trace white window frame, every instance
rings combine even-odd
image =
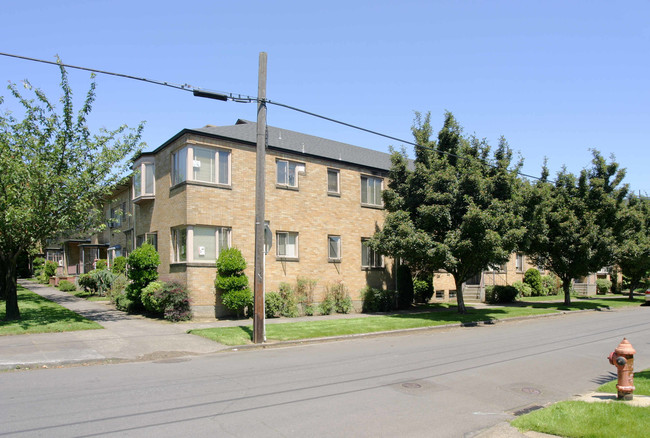
[[[524,254],[520,253],[516,253],[515,260],[516,271],[519,272],[524,272]]]
[[[340,195],[340,170],[338,169],[332,168],[328,168],[327,171],[327,190],[328,194],[333,195]],[[330,174],[335,174],[336,178],[336,190],[331,190],[330,187]]]
[[[171,162],[171,185],[173,186],[186,182],[194,182],[219,186],[230,186],[232,181],[232,150],[214,146],[201,144],[201,145],[189,143],[172,153]],[[197,179],[195,175],[195,169],[200,167],[200,161],[194,159],[195,155],[195,148],[213,153],[213,168],[210,173],[211,177],[208,181]],[[222,170],[222,163],[226,164],[226,175],[224,176]],[[183,160],[179,159],[183,156]]]
[[[341,262],[341,252],[342,244],[340,235],[328,235],[328,248],[327,246],[328,254],[328,260],[331,262]],[[333,252],[334,249],[334,254]]]
[[[153,157],[145,157],[135,162],[134,166],[133,185],[133,199],[146,198],[155,196],[155,165]],[[149,191],[148,188],[147,179],[149,175],[151,179],[151,186]],[[149,168],[151,172],[148,172]]]
[[[276,159],[276,186],[295,189],[299,188],[299,174],[305,173],[305,164],[299,162],[283,159]],[[282,166],[284,170],[281,178],[281,170]]]
[[[297,260],[299,257],[299,232],[276,231],[276,258],[283,260]],[[293,252],[288,254],[288,242],[292,239],[294,240],[293,245]],[[285,243],[281,246],[281,235],[283,238]]]
[[[377,253],[371,248],[366,243],[371,239],[367,238],[361,238],[361,263],[362,269],[379,269],[384,268],[384,264],[383,255]],[[366,259],[364,265],[364,258]]]
[[[361,204],[367,206],[379,207],[383,207],[382,193],[383,191],[383,178],[367,175],[361,175],[361,191],[360,189]],[[371,191],[374,193],[374,199],[369,199]],[[365,189],[365,200],[364,197],[364,187]]]
[[[232,230],[230,227],[207,225],[190,225],[172,228],[171,232],[172,248],[172,263],[203,263],[213,265],[223,249],[231,248],[231,242]],[[195,240],[194,231],[195,227],[208,228],[214,229],[215,237],[215,246],[214,250],[215,254],[215,259],[206,259],[199,256],[194,258],[194,252]],[[183,232],[185,236],[185,258],[183,259],[180,252],[179,239],[182,238]],[[225,236],[225,248],[220,245],[224,240]]]

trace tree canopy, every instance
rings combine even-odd
[[[570,304],[571,286],[573,279],[583,277],[613,263],[617,244],[616,233],[617,216],[627,193],[627,185],[620,185],[625,173],[613,159],[608,163],[597,150],[593,150],[592,166],[581,171],[580,176],[575,176],[564,168],[558,173],[554,183],[548,182],[548,171],[544,165],[541,179],[533,187],[528,202],[529,207],[528,214],[527,253],[537,265],[553,272],[561,279],[565,296],[564,301],[566,305]]]
[[[383,228],[376,233],[370,244],[377,250],[405,262],[414,270],[429,273],[443,269],[453,276],[456,284],[458,312],[465,313],[462,284],[491,265],[504,263],[517,247],[525,232],[522,219],[523,200],[522,195],[523,183],[517,175],[522,161],[513,163],[512,152],[505,139],[501,138],[493,154],[488,143],[474,136],[465,136],[452,114],[447,111],[443,127],[438,134],[437,142],[431,139],[430,113],[423,115],[417,112],[412,130],[416,142],[414,163],[409,162],[405,151],[393,152],[388,188],[382,193],[387,213]]]
[[[40,91],[25,80],[25,88],[33,97],[25,97],[14,83],[9,85],[10,94],[22,105],[24,115],[19,121],[4,108],[0,114],[0,292],[6,300],[6,319],[20,319],[16,293],[16,259],[22,251],[32,250],[49,239],[66,233],[86,231],[99,223],[101,202],[130,169],[132,156],[141,150],[140,140],[143,124],[134,129],[122,126],[114,130],[101,129],[92,134],[86,122],[95,100],[96,85],[93,77],[81,109],[74,114],[72,92],[65,67],[60,66],[62,95],[59,108]]]
[[[634,291],[641,284],[642,280],[650,275],[650,200],[631,194],[620,211],[620,228],[617,236],[618,243],[616,257],[616,261],[622,272],[627,277],[629,284],[629,296],[632,300]]]

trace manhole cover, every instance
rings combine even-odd
[[[411,382],[407,382],[402,384],[402,387],[409,389],[417,389],[422,387],[422,385],[417,383]]]
[[[541,390],[531,387],[525,387],[521,389],[522,393],[537,395],[541,394]]]

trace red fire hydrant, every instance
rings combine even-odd
[[[633,392],[635,388],[633,382],[633,367],[635,350],[626,338],[624,338],[617,348],[607,357],[612,365],[616,366],[618,373],[618,381],[617,385],[618,397],[619,400],[633,400]]]

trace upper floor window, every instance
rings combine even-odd
[[[110,210],[109,227],[112,228],[121,227],[122,225],[124,216],[126,212],[126,203],[122,203],[121,205],[111,208]]]
[[[305,172],[305,165],[300,163],[284,160],[276,160],[276,184],[279,186],[283,186],[297,188],[298,186],[298,172]]]
[[[374,177],[362,175],[361,178],[361,203],[363,204],[377,206],[382,206],[382,198],[381,194],[383,182],[381,178]]]
[[[340,194],[340,173],[338,169],[331,169],[330,167],[327,171],[328,194],[332,194],[336,195]]]
[[[362,239],[361,243],[362,261],[362,268],[370,269],[371,268],[383,268],[383,257],[378,253],[368,246],[368,239]]]
[[[211,147],[204,147],[192,145],[188,145],[180,149],[172,154],[172,186],[188,180],[226,185],[230,185],[230,151]]]
[[[148,196],[155,196],[155,166],[153,162],[147,162],[143,161],[135,164],[135,172],[133,178],[133,199]]]

